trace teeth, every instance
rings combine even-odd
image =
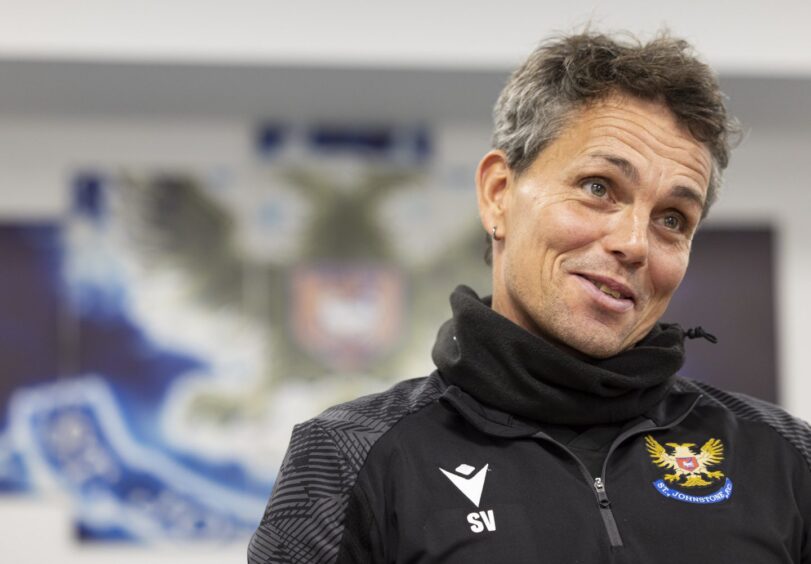
[[[617,299],[621,299],[621,293],[615,290],[613,290],[604,284],[603,285],[602,283],[597,286],[599,290]]]

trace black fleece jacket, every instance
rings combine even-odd
[[[339,405],[296,427],[264,517],[249,546],[248,563],[578,563],[811,563],[811,428],[773,405],[673,376],[681,363],[682,342],[671,326],[659,326],[640,345],[654,349],[615,360],[606,374],[600,362],[556,357],[560,352],[505,321],[464,290],[453,295],[454,322],[442,330],[434,356],[439,370],[429,377],[403,382],[384,392]],[[550,390],[527,399],[513,388],[523,377],[522,387],[548,386]],[[510,334],[504,345],[484,352],[494,340],[490,330]],[[571,409],[569,389],[585,395]],[[660,368],[675,351],[671,368]],[[490,357],[466,362],[471,354]],[[550,378],[547,368],[557,366]]]

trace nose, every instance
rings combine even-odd
[[[604,249],[611,254],[621,262],[629,266],[638,267],[643,266],[647,263],[649,248],[649,223],[648,214],[641,210],[628,209],[626,212],[615,217],[603,239]]]

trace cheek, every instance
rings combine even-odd
[[[584,247],[589,245],[601,237],[601,223],[583,207],[566,202],[546,208],[535,227],[537,240],[541,241],[547,249],[562,253]]]
[[[675,252],[663,253],[662,257],[655,264],[651,264],[651,280],[653,284],[655,293],[657,297],[668,300],[679,286],[686,272],[689,256],[688,252],[677,251]]]

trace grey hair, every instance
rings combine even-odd
[[[505,153],[509,167],[519,175],[529,167],[541,151],[557,138],[575,113],[614,94],[625,94],[644,100],[660,102],[667,106],[680,124],[709,149],[712,159],[712,169],[702,218],[706,217],[719,192],[723,170],[727,167],[733,138],[740,132],[737,122],[728,116],[717,78],[711,68],[697,57],[689,43],[663,32],[647,43],[631,38],[625,41],[607,35],[588,32],[579,34],[553,38],[543,42],[511,76],[496,102],[493,112],[494,126],[492,145]],[[491,248],[489,244],[485,259],[490,263]]]

